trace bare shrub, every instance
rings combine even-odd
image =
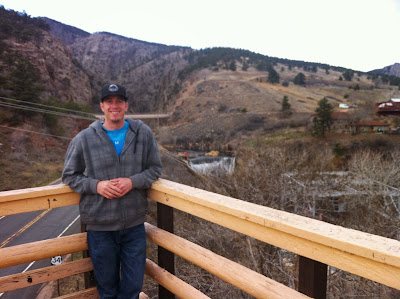
[[[238,163],[234,174],[220,177],[213,177],[208,185],[206,180],[202,181],[202,188],[258,204],[293,212],[301,212],[310,206],[305,199],[305,195],[300,192],[289,192],[287,188],[299,188],[292,184],[285,174],[296,169],[320,170],[326,167],[329,161],[328,147],[321,152],[320,148],[311,146],[314,152],[310,153],[310,147],[299,143],[285,147],[275,145],[267,146],[257,150],[249,149],[243,149],[237,154]],[[177,234],[214,252],[286,285],[295,287],[296,258],[294,254],[209,222],[181,212],[176,212],[175,217]],[[216,298],[252,298],[250,296],[183,260],[178,260],[178,273],[184,277],[193,277],[191,283],[211,297]],[[299,197],[292,197],[295,193]]]
[[[247,118],[245,122],[236,128],[237,131],[252,131],[257,130],[261,128],[263,128],[265,119],[265,117],[256,114],[252,114]]]
[[[26,159],[27,152],[26,145],[28,141],[28,139],[25,133],[16,131],[18,132],[11,133],[11,150],[13,154],[12,157],[15,160],[20,161],[27,162],[27,157]]]
[[[361,192],[356,196],[351,198],[348,202],[348,209],[355,209],[357,212],[357,219],[348,218],[343,220],[345,225],[359,230],[381,235],[390,238],[398,239],[400,235],[400,200],[399,184],[400,180],[400,161],[399,150],[383,153],[366,149],[355,153],[349,163],[349,170],[356,174],[358,179],[358,188]]]
[[[347,227],[378,234],[396,239],[400,227],[396,193],[389,190],[397,190],[400,177],[399,163],[400,158],[399,151],[381,153],[370,150],[357,150],[352,152],[348,165],[351,176],[344,175],[345,172],[330,172],[330,162],[333,155],[331,145],[301,142],[268,144],[259,142],[252,148],[243,148],[236,153],[237,165],[233,174],[213,177],[197,176],[181,167],[174,169],[181,174],[173,178],[176,181],[243,200],[305,216],[317,218]],[[297,279],[297,255],[182,212],[175,210],[175,233],[214,252],[295,289]],[[395,298],[399,295],[398,291],[340,270],[328,267],[328,298],[334,298],[350,296],[354,297]],[[250,298],[252,297],[226,283],[213,275],[177,257],[176,262],[177,275],[212,298]],[[330,199],[330,190],[341,190],[351,181],[356,185],[361,177],[358,193],[343,198],[346,208],[346,213],[336,213]]]
[[[162,128],[158,131],[157,138],[157,139],[159,143],[164,145],[166,144],[171,145],[176,144],[176,141],[177,137],[172,134],[170,129],[166,128]]]
[[[220,105],[219,103],[218,110],[216,111],[221,112],[219,113],[226,112],[228,110],[228,106],[222,103]]]

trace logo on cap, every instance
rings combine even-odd
[[[118,86],[114,84],[111,84],[108,89],[110,92],[114,92],[118,91]]]

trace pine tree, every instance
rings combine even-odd
[[[287,96],[286,95],[283,97],[281,111],[284,112],[290,110],[291,106],[291,104],[290,104]]]
[[[248,63],[245,61],[244,60],[242,67],[242,71],[247,71],[249,67]]]
[[[280,79],[279,75],[271,65],[268,69],[269,74],[268,77],[267,81],[270,83],[279,83]]]
[[[235,60],[232,60],[229,66],[229,69],[232,71],[236,71],[236,64]]]
[[[342,73],[343,78],[347,81],[351,81],[353,77],[354,73],[354,72],[350,70],[346,70],[346,71]]]
[[[299,73],[298,73],[294,79],[293,83],[297,85],[304,85],[306,84],[305,79],[305,75],[301,72]]]
[[[316,114],[313,119],[313,125],[314,123],[313,132],[316,136],[323,137],[325,136],[325,132],[330,130],[333,121],[332,118],[333,106],[329,103],[327,99],[325,97],[318,102],[318,106],[315,110]]]

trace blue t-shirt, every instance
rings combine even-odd
[[[123,127],[119,129],[115,130],[108,130],[104,128],[103,123],[102,124],[104,130],[106,131],[114,146],[119,157],[121,153],[123,148],[126,135],[129,125],[129,124],[126,120],[125,123]]]

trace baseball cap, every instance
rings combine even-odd
[[[101,90],[101,102],[103,102],[104,98],[111,95],[116,95],[122,97],[125,101],[127,100],[126,91],[124,87],[120,85],[116,84],[107,84],[103,86]]]

